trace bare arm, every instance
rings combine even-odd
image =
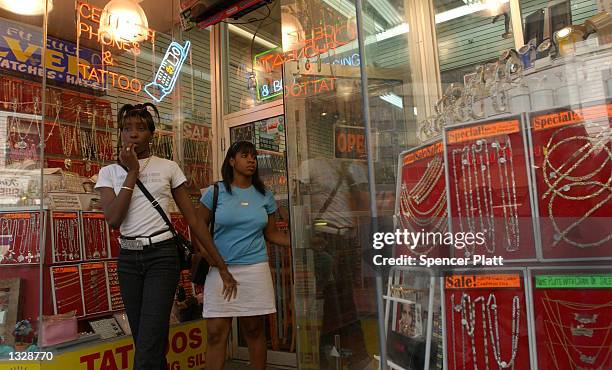
[[[279,230],[276,226],[276,213],[268,215],[268,221],[266,226],[263,231],[265,239],[274,244],[282,246],[291,246],[289,235]]]
[[[210,219],[210,214],[206,219],[202,220],[198,218],[198,214],[203,214],[202,210],[197,213],[189,197],[186,186],[183,184],[172,190],[172,194],[175,201],[193,233],[207,252],[218,269],[223,280],[224,284],[223,294],[225,298],[229,300],[232,296],[235,298],[237,293],[236,282],[233,277],[229,272],[226,264],[215,246],[207,226]],[[204,206],[202,208],[207,210]]]
[[[103,207],[105,218],[111,228],[119,228],[127,214],[133,191],[122,188],[118,195],[115,195],[114,189],[105,187],[100,189],[102,207]],[[123,186],[133,189],[136,183],[137,175],[132,179],[128,173],[128,176],[124,182]]]
[[[115,194],[114,189],[106,187],[100,189],[102,206],[104,211],[105,219],[111,228],[119,228],[127,214],[133,191],[139,176],[139,162],[133,150],[133,144],[121,149],[120,156],[121,163],[126,163],[126,167],[129,169],[119,194]]]

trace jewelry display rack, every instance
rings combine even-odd
[[[0,212],[0,245],[6,249],[0,258],[0,265],[16,265],[31,264],[35,265],[40,263],[40,227],[45,224],[44,215],[41,223],[40,212],[34,211],[13,211],[9,212]]]
[[[538,370],[608,369],[612,367],[612,270],[608,267],[536,267],[528,269],[529,288],[533,299],[533,306],[530,312],[531,321],[541,323],[532,327],[534,340]]]
[[[612,140],[610,134],[611,130],[612,102],[594,102],[574,108],[556,108],[529,114],[529,155],[533,162],[532,173],[536,215],[539,215],[539,232],[542,257],[547,260],[579,260],[608,259],[612,258],[612,233],[609,229],[612,211]]]
[[[444,313],[443,318],[446,361],[445,368],[449,370],[466,369],[526,369],[533,360],[531,353],[531,340],[527,315],[530,300],[526,287],[527,281],[523,268],[500,268],[495,270],[456,270],[444,275],[441,284]]]
[[[536,256],[533,215],[532,194],[527,147],[527,140],[523,124],[524,116],[506,115],[497,118],[448,126],[444,128],[444,146],[446,170],[449,223],[449,230],[454,233],[460,232],[483,233],[485,240],[484,246],[467,246],[461,250],[454,248],[455,255],[470,257],[475,254],[482,254],[490,256],[501,256],[507,261],[524,261],[535,260]]]
[[[407,230],[414,232],[431,232],[444,233],[448,231],[446,183],[444,173],[445,166],[443,145],[440,139],[401,153],[398,162],[398,177],[396,194],[400,194],[396,199],[394,223],[396,229]],[[425,255],[432,257],[450,257],[450,247],[443,245],[441,240],[433,240],[415,247],[398,245],[403,254],[416,256]]]

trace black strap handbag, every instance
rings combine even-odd
[[[194,284],[199,285],[203,285],[210,267],[210,265],[204,256],[194,255],[192,263],[191,274],[191,279]],[[214,241],[215,217],[218,200],[219,192],[219,187],[218,183],[214,183],[213,202],[213,206],[211,218],[209,225],[211,237]]]

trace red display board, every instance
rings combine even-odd
[[[40,260],[40,237],[41,217],[39,212],[2,212],[0,215],[0,264],[4,265],[11,264],[37,264]]]
[[[124,305],[122,299],[119,282],[117,268],[117,261],[107,261],[106,264],[106,269],[107,273],[109,290],[111,305],[111,310],[115,311],[124,309]]]
[[[443,145],[441,141],[419,147],[404,153],[400,156],[401,166],[401,175],[396,209],[398,223],[397,228],[411,232],[427,232],[444,233],[448,231],[446,184],[444,173],[444,162]],[[431,239],[416,245],[398,245],[396,251],[397,255],[426,255],[430,257],[449,257],[451,246],[444,245],[442,240]]]
[[[79,223],[79,217],[78,212],[51,212],[51,217],[52,249],[53,262],[71,262],[82,260],[81,247],[81,237]]]
[[[83,294],[86,314],[89,315],[102,312],[106,312],[110,310],[109,298],[106,273],[105,265],[102,261],[98,263],[85,263],[81,264],[81,273],[83,288]]]
[[[558,109],[530,114],[530,123],[533,159],[536,190],[535,197],[538,207],[543,258],[552,259],[612,257],[612,189],[612,142],[610,137],[612,110],[612,103],[606,103],[573,110]]]
[[[108,239],[107,224],[103,213],[99,212],[81,212],[83,232],[84,244],[83,248],[84,252],[84,258],[87,260],[102,259],[109,257],[109,246]]]
[[[485,239],[484,245],[467,247],[458,251],[458,255],[470,256],[474,254],[484,254],[488,256],[501,256],[505,259],[535,259],[536,255],[534,231],[532,218],[531,191],[525,154],[525,139],[521,123],[522,116],[513,116],[453,127],[445,130],[446,146],[446,162],[448,166],[448,182],[450,197],[452,229],[453,233],[464,232],[483,232]]]
[[[537,274],[532,279],[534,290],[533,299],[535,320],[534,321],[536,341],[538,368],[542,370],[612,369],[612,274],[592,272],[576,273],[563,272]]]
[[[57,314],[66,313],[76,309],[76,316],[83,316],[85,312],[83,302],[82,287],[80,275],[80,269],[78,265],[69,265],[65,266],[55,266],[50,268],[53,295],[54,313]]]
[[[110,238],[109,242],[110,246],[111,257],[116,258],[118,258],[120,250],[119,238],[120,234],[120,230],[118,229],[109,228],[109,232]]]
[[[526,298],[522,275],[518,273],[490,274],[467,274],[445,276],[445,330],[448,370],[454,370],[470,368],[491,369],[505,368],[530,369],[530,357],[526,309]]]

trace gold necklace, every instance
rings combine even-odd
[[[140,169],[139,171],[139,175],[145,170],[149,163],[152,157],[152,155],[150,155],[146,160],[144,164]]]

